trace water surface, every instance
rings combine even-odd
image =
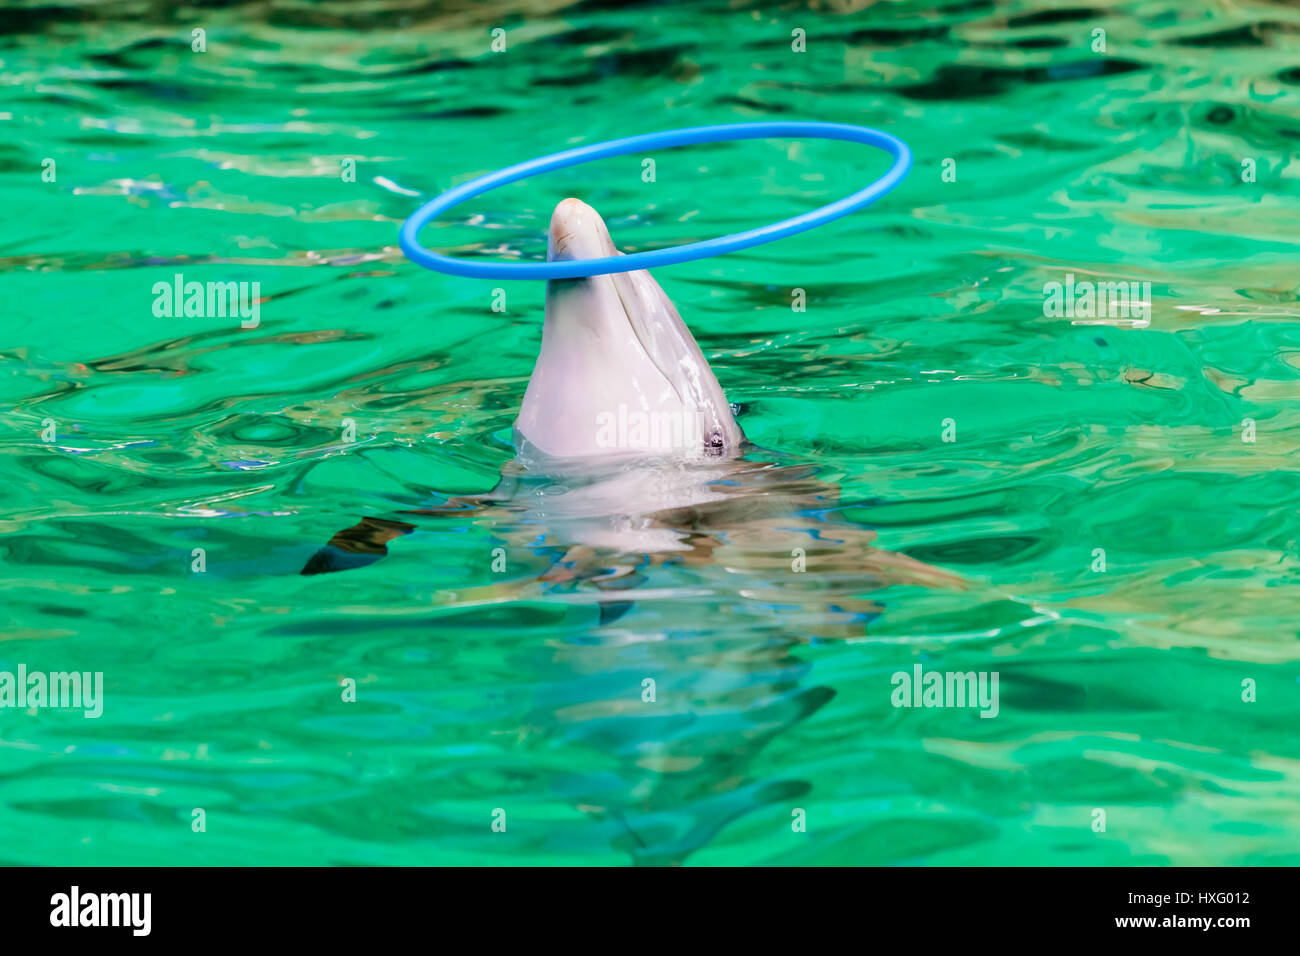
[[[2,576],[1,669],[103,671],[105,713],[0,710],[0,860],[21,864],[1300,864],[1297,601],[1300,260],[1300,13],[1290,4],[1165,3],[904,3],[867,5],[619,4],[241,4],[140,13],[135,4],[12,4],[0,14],[0,198]],[[790,527],[816,522],[961,577],[964,589],[884,580],[840,566],[792,570],[788,540],[735,539],[739,524],[714,528],[745,560],[646,564],[632,608],[602,625],[592,582],[548,593],[525,511],[422,521],[377,564],[334,575],[297,574],[319,545],[358,519],[491,489],[513,456],[511,426],[539,345],[543,286],[443,277],[408,264],[395,246],[398,224],[424,199],[479,173],[566,146],[656,129],[768,118],[863,123],[903,137],[916,153],[909,180],[872,210],[782,242],[656,273],[707,353],[751,440],[832,493],[824,508],[796,507]],[[757,141],[659,152],[652,183],[635,155],[551,174],[482,197],[424,233],[427,244],[466,256],[540,258],[551,207],[568,194],[595,205],[626,252],[703,239],[797,214],[852,191],[887,167],[886,158],[847,143]],[[891,706],[891,675],[915,666],[1000,674],[999,714]],[[1151,318],[1084,324],[1046,314],[1043,288],[1067,278],[1151,283]],[[154,315],[154,283],[185,280],[260,283],[260,323]]]

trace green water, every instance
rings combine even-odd
[[[2,670],[102,671],[104,712],[0,709],[0,861],[18,864],[1300,864],[1297,547],[1300,542],[1300,254],[1300,11],[1287,3],[888,3],[860,10],[722,2],[624,8],[554,3],[485,5],[233,4],[144,14],[136,4],[8,5],[0,14],[0,241]],[[791,570],[788,540],[738,568],[686,564],[643,568],[646,598],[603,627],[593,605],[547,592],[522,541],[549,530],[496,514],[424,521],[376,564],[334,575],[297,574],[318,547],[358,519],[492,488],[513,454],[511,428],[539,343],[543,286],[450,278],[412,267],[396,248],[397,227],[422,198],[502,165],[571,145],[654,129],[770,118],[858,122],[900,135],[916,152],[912,176],[872,210],[782,242],[656,273],[706,352],[750,439],[839,492],[817,521],[961,577],[964,590]],[[600,209],[624,251],[704,239],[802,212],[853,190],[886,168],[885,158],[851,144],[754,142],[660,152],[651,183],[636,155],[552,174],[480,198],[424,239],[460,254],[540,258],[551,206],[574,194]],[[1045,313],[1043,287],[1076,280],[1151,282],[1150,319],[1083,324]],[[925,669],[999,673],[1000,711],[894,708],[892,673]],[[154,316],[154,283],[185,280],[260,283],[260,321]]]

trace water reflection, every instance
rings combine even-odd
[[[843,517],[838,488],[809,465],[753,451],[747,459],[696,464],[656,460],[574,465],[523,453],[507,466],[497,487],[486,495],[456,498],[386,517],[368,517],[337,534],[306,563],[304,575],[343,571],[381,561],[393,541],[418,532],[421,547],[436,548],[441,523],[471,521],[492,534],[503,581],[456,593],[461,608],[546,601],[592,606],[586,626],[523,653],[514,666],[519,683],[532,690],[531,714],[521,733],[584,755],[582,771],[558,772],[550,784],[557,795],[608,826],[612,844],[644,864],[680,864],[731,820],[759,808],[785,804],[789,815],[810,785],[804,780],[762,778],[752,767],[767,742],[812,715],[835,695],[833,689],[817,684],[796,649],[811,640],[856,638],[881,611],[870,592],[896,583],[960,589],[962,580],[943,571],[873,545],[874,532]]]

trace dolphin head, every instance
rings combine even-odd
[[[715,459],[739,457],[744,437],[710,366],[670,300],[647,271],[548,281],[541,348],[516,423],[516,432],[526,445],[554,458],[601,458],[621,456]],[[584,259],[619,255],[599,214],[583,202],[570,198],[556,206],[549,229],[548,260]]]

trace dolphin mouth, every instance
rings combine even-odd
[[[634,315],[642,316],[641,310],[629,308],[623,283],[615,282],[614,288],[628,324],[641,347],[666,381],[672,388],[679,401],[686,402],[690,398],[683,393],[671,369],[666,367],[662,354],[655,348],[653,339],[646,327],[643,316],[640,322]]]

